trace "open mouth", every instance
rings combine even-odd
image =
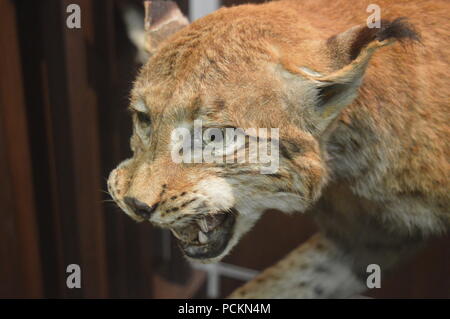
[[[234,226],[237,213],[236,209],[231,209],[230,211],[220,212],[205,216],[182,228],[172,228],[171,230],[173,235],[178,239],[178,243],[180,247],[188,257],[196,259],[207,259],[219,256],[225,249],[232,236]]]

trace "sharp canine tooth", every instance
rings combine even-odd
[[[206,221],[207,220],[203,218],[197,222],[199,223],[198,224],[202,231],[206,233],[209,231],[208,226]]]
[[[170,229],[173,235],[177,238],[181,240],[181,239],[180,235],[175,231],[176,230]]]
[[[203,244],[207,243],[208,239],[208,237],[201,231],[199,231],[198,234],[198,239],[201,244]]]

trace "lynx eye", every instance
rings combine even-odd
[[[151,130],[151,126],[152,122],[150,116],[145,112],[136,111],[135,114],[136,123],[135,127],[137,134],[142,138],[140,139],[146,140],[149,138]]]
[[[245,133],[242,129],[238,129],[233,127],[226,127],[222,128],[209,128],[204,131],[203,136],[203,149],[210,150],[214,149],[214,155],[218,156],[227,154],[232,153],[236,150],[240,149],[245,143]]]
[[[137,112],[137,117],[139,124],[140,124],[145,127],[146,127],[151,125],[151,121],[150,117],[147,113],[141,112]]]
[[[224,135],[224,129],[214,128],[208,128],[203,134],[203,145],[206,145],[212,143],[223,143]]]
[[[148,113],[148,109],[143,99],[142,99],[137,100],[133,105],[132,103],[131,110],[133,111],[137,123],[140,128],[145,128],[150,127],[151,123],[151,119]]]

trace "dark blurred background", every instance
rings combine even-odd
[[[165,298],[224,297],[259,271],[271,265],[316,231],[311,221],[301,216],[288,216],[269,211],[255,228],[220,265],[191,267],[183,258],[168,234],[145,224],[137,224],[116,208],[106,193],[106,179],[110,171],[121,161],[130,156],[129,142],[131,122],[127,113],[128,93],[139,66],[136,60],[136,51],[128,39],[120,11],[122,6],[132,2],[140,6],[140,1],[95,0],[15,0],[0,0],[0,297],[41,298]],[[388,277],[383,277],[382,288],[367,292],[368,296],[393,298],[450,297],[450,251],[447,238],[431,242],[425,250]],[[193,20],[220,6],[263,1],[209,0],[176,1],[186,14]],[[81,265],[82,289],[68,289],[66,285],[66,267],[70,264]],[[81,29],[66,28],[66,7],[74,2],[81,7]]]

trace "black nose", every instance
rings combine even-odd
[[[158,203],[154,204],[155,205],[150,206],[132,197],[126,197],[125,196],[124,201],[130,208],[135,214],[145,219],[150,219],[151,215],[156,209],[158,205]]]

